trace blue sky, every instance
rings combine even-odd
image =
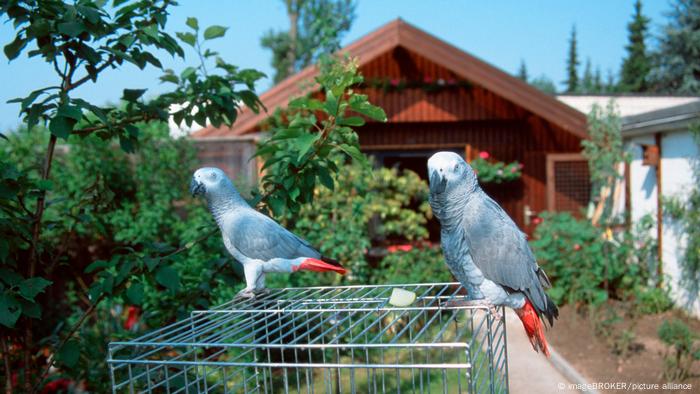
[[[358,0],[357,17],[350,31],[343,39],[343,45],[355,40],[398,17],[508,72],[515,73],[522,59],[526,62],[530,76],[547,75],[561,86],[565,76],[565,62],[571,28],[575,24],[578,32],[579,54],[583,66],[587,57],[606,74],[608,69],[618,72],[627,38],[626,26],[633,10],[633,0],[597,0],[577,1],[543,0],[458,1],[454,0]],[[269,29],[285,29],[289,26],[282,0],[180,0],[181,4],[173,8],[168,28],[172,32],[185,30],[185,19],[189,16],[198,17],[201,26],[216,24],[230,27],[226,37],[213,42],[212,48],[219,51],[226,60],[245,68],[256,68],[272,76],[270,64],[271,54],[259,46],[260,37]],[[3,55],[0,65],[0,131],[18,126],[18,104],[6,104],[6,100],[27,95],[32,90],[57,83],[52,67],[38,59],[19,58],[9,63]],[[76,95],[100,104],[118,100],[123,88],[148,88],[148,94],[154,95],[165,88],[157,79],[161,72],[155,69],[141,71],[131,65],[120,70],[104,72],[97,84],[87,84],[76,91]],[[644,14],[651,18],[651,32],[655,35],[666,22],[665,14],[670,8],[668,0],[643,0]],[[0,40],[3,45],[11,41],[13,34],[12,26],[4,18],[0,26]],[[181,70],[195,60],[191,52],[185,62],[179,59],[163,61],[166,67]],[[268,78],[258,86],[261,92],[269,88],[272,84]]]

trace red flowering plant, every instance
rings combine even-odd
[[[476,173],[480,183],[500,183],[507,182],[519,179],[522,175],[522,171],[523,165],[517,161],[515,161],[508,163],[492,160],[490,154],[486,151],[481,151],[477,157],[470,162],[470,164]]]

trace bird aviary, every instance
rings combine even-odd
[[[109,343],[109,360],[113,393],[431,393],[507,393],[508,385],[505,321],[494,316],[486,307],[458,305],[450,301],[464,299],[466,292],[457,282],[456,283],[323,287],[272,289],[270,293],[252,300],[237,299],[211,310],[193,312],[189,318],[154,331],[132,341]],[[416,292],[417,299],[408,307],[395,307],[388,303],[394,287]]]

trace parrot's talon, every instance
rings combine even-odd
[[[253,293],[258,296],[265,296],[269,295],[271,291],[270,290],[266,288],[261,288],[263,289],[257,289],[253,290]]]
[[[244,299],[255,299],[256,295],[255,290],[244,289],[237,293],[235,297],[235,298],[239,299],[243,298]]]

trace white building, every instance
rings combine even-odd
[[[633,156],[629,168],[627,191],[631,194],[627,204],[631,212],[631,218],[633,222],[648,214],[656,218],[658,224],[660,200],[664,197],[687,197],[689,188],[698,187],[693,178],[693,165],[699,165],[700,155],[698,146],[689,129],[690,125],[700,122],[700,103],[697,99],[684,104],[623,117],[622,136]],[[677,305],[683,307],[696,317],[700,317],[700,296],[697,290],[688,290],[681,287],[680,282],[682,270],[680,264],[685,248],[685,235],[677,223],[667,215],[663,215],[657,235],[660,243],[663,276],[671,286],[672,296]]]

